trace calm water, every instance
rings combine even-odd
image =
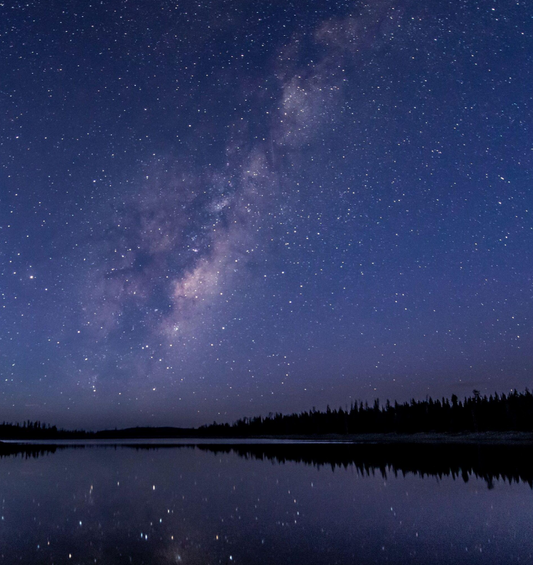
[[[200,446],[150,448],[97,446],[68,448],[4,456],[0,460],[0,563],[103,563],[265,564],[404,563],[533,563],[533,492],[530,485],[532,470],[524,461],[530,450],[480,450],[476,448],[347,446],[293,445]]]

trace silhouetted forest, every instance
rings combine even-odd
[[[270,414],[266,417],[243,418],[231,425],[214,423],[208,426],[204,426],[199,430],[207,436],[224,437],[277,436],[293,435],[391,433],[406,434],[421,432],[451,433],[497,431],[533,431],[533,394],[527,389],[523,394],[516,391],[506,394],[482,395],[475,389],[472,395],[461,401],[455,394],[450,399],[444,398],[435,400],[429,397],[421,401],[413,400],[401,404],[386,402],[383,406],[377,398],[372,405],[361,402],[354,402],[349,409],[332,409],[328,406],[326,411],[311,410],[306,412],[284,415],[280,413]]]
[[[29,439],[93,439],[226,437],[289,436],[383,434],[444,433],[448,434],[492,431],[499,432],[512,431],[533,432],[533,394],[527,389],[522,393],[514,391],[508,394],[481,395],[476,389],[472,395],[461,400],[454,394],[451,398],[415,400],[403,403],[385,401],[383,405],[377,398],[371,406],[366,402],[355,402],[348,408],[331,409],[329,405],[325,411],[315,410],[285,415],[279,413],[241,419],[231,424],[215,423],[198,428],[152,427],[140,427],[92,432],[81,430],[65,430],[39,422],[27,421],[21,424],[4,423],[0,425],[0,438],[16,440]]]
[[[161,427],[137,427],[118,430],[104,430],[95,432],[82,430],[66,430],[38,422],[33,422],[28,420],[23,423],[11,423],[3,422],[0,426],[0,439],[19,440],[48,440],[89,439],[93,440],[104,439],[127,439],[160,438],[195,437],[199,434],[196,429],[189,428]]]
[[[9,423],[4,421],[0,426],[0,438],[5,439],[19,440],[26,439],[81,439],[94,436],[91,432],[86,432],[82,430],[63,430],[51,425],[43,423],[39,421],[35,422],[28,420],[21,424],[19,423]]]

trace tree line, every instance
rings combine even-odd
[[[328,434],[338,435],[380,433],[410,434],[415,433],[459,433],[497,431],[518,431],[533,432],[533,394],[526,388],[525,392],[496,393],[482,396],[478,390],[474,390],[472,395],[461,400],[454,394],[451,398],[414,400],[402,403],[386,401],[383,405],[378,398],[371,404],[361,401],[353,402],[350,407],[333,409],[328,406],[325,411],[313,410],[285,415],[279,413],[240,419],[232,424],[215,422],[196,428],[131,428],[120,430],[106,430],[95,432],[80,430],[65,430],[39,422],[26,421],[21,424],[3,422],[0,426],[0,439],[81,439],[202,437],[302,436]]]
[[[461,400],[454,394],[450,398],[435,399],[428,397],[424,400],[412,400],[402,403],[386,401],[384,405],[377,399],[370,405],[366,402],[353,402],[350,408],[331,409],[329,405],[325,411],[312,410],[288,415],[279,413],[240,419],[231,425],[214,423],[200,428],[201,432],[208,436],[277,436],[292,435],[389,433],[408,434],[424,432],[449,433],[497,431],[533,431],[533,395],[527,388],[522,394],[515,390],[507,394],[494,394],[482,396],[478,390],[474,390],[472,395]]]
[[[0,438],[17,440],[28,439],[77,439],[89,437],[93,435],[91,432],[86,432],[82,430],[67,430],[59,429],[55,426],[37,421],[26,420],[22,423],[11,423],[4,421],[0,426]]]

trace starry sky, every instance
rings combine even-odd
[[[533,158],[533,5],[526,0],[388,0],[355,1],[133,0],[2,0],[0,14],[0,420],[38,419],[65,427],[103,428],[136,425],[195,425],[253,415],[343,406],[356,400],[421,398],[522,389],[533,383],[533,199],[531,186]]]

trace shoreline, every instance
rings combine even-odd
[[[339,435],[341,434],[307,435],[275,436],[261,436],[237,438],[208,438],[215,439],[219,442],[228,439],[244,439],[249,440],[258,439],[275,441],[280,440],[327,442],[347,444],[467,444],[500,445],[533,445],[533,432],[473,432],[452,434],[428,432],[419,432],[411,434],[377,433]]]
[[[0,451],[18,446],[46,446],[56,445],[60,446],[73,445],[109,445],[113,444],[130,445],[146,442],[154,446],[158,445],[154,441],[163,440],[160,445],[171,446],[174,439],[177,445],[205,445],[211,442],[221,445],[234,445],[241,441],[247,444],[270,442],[288,443],[297,442],[305,443],[360,444],[400,444],[493,445],[533,445],[533,432],[507,432],[473,432],[452,434],[440,433],[427,433],[421,432],[410,434],[376,433],[342,435],[338,434],[295,435],[279,436],[203,437],[189,437],[185,436],[169,437],[111,437],[103,439],[95,438],[4,439],[0,440]]]

